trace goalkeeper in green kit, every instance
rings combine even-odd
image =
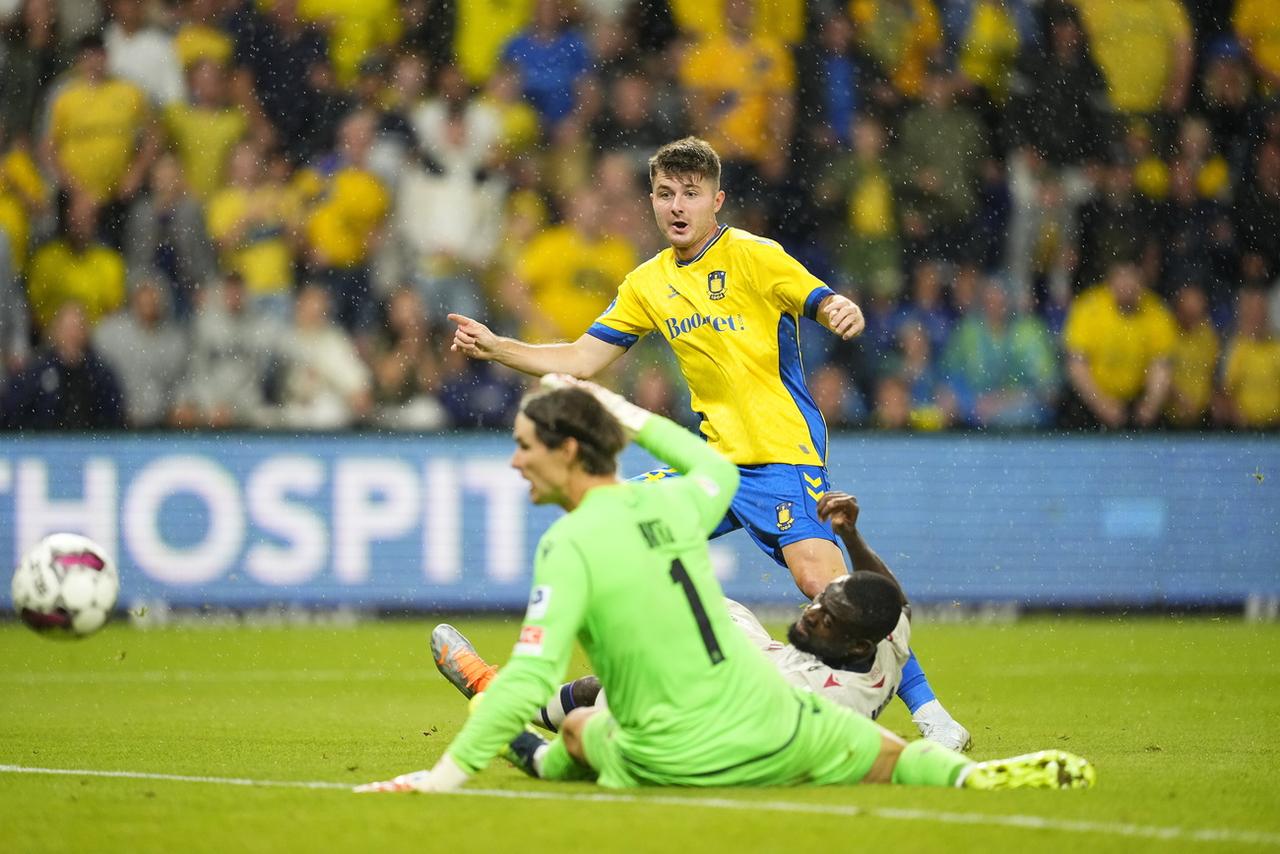
[[[465,726],[433,768],[358,787],[359,792],[451,791],[501,754],[533,776],[550,780],[596,780],[605,787],[826,785],[877,782],[990,789],[1021,787],[1080,788],[1091,785],[1095,772],[1085,759],[1057,750],[979,764],[928,740],[908,743],[868,719],[789,684],[732,622],[709,560],[706,536],[723,517],[738,485],[739,469],[696,436],[592,383],[549,374],[541,390],[525,399],[515,421],[513,465],[528,482],[533,502],[557,504],[569,512],[550,527],[537,546],[531,599],[511,658],[477,701]],[[575,640],[580,641],[607,695],[609,706],[574,709],[550,743],[524,726],[562,684]],[[646,482],[619,481],[616,460],[630,438],[685,476]]]

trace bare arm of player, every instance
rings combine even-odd
[[[848,298],[838,294],[833,294],[824,298],[818,307],[817,320],[833,332],[846,341],[858,335],[865,329],[865,320],[859,306]]]
[[[820,520],[831,522],[834,530],[842,539],[849,553],[855,572],[873,572],[889,579],[901,590],[901,585],[882,558],[865,542],[855,525],[860,511],[855,497],[839,491],[829,491],[819,500],[817,508]],[[907,598],[903,592],[904,604]]]
[[[465,316],[451,313],[447,316],[456,326],[452,349],[479,360],[494,361],[527,374],[541,376],[550,373],[562,373],[585,379],[594,376],[626,352],[626,348],[608,343],[586,333],[572,343],[533,345],[511,338],[496,335],[485,324]]]

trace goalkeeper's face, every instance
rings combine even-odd
[[[717,226],[716,215],[723,203],[725,195],[709,178],[693,175],[675,176],[659,171],[654,178],[651,200],[657,226],[681,260],[687,260],[696,255],[714,232]]]
[[[536,504],[556,504],[566,507],[567,497],[566,488],[571,473],[572,457],[568,442],[558,448],[548,447],[539,440],[534,422],[522,412],[517,414],[513,428],[513,436],[516,447],[511,459],[511,464],[529,484],[530,500]]]

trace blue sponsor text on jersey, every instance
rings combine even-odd
[[[708,328],[715,332],[734,332],[743,331],[745,327],[744,320],[741,315],[731,316],[726,315],[694,314],[683,318],[668,317],[664,319],[666,326],[669,340],[674,340],[681,335],[702,328]]]

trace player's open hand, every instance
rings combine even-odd
[[[451,349],[473,358],[487,360],[494,358],[497,352],[498,338],[485,324],[460,314],[451,313],[446,316],[457,325]]]
[[[823,521],[830,521],[837,533],[843,535],[855,531],[859,508],[856,498],[846,493],[838,491],[827,491],[819,501],[817,507],[819,519]]]
[[[823,323],[833,332],[843,339],[848,340],[860,334],[865,329],[865,319],[859,306],[850,299],[838,294],[826,298],[822,303],[821,310]]]
[[[388,780],[373,782],[353,787],[352,791],[356,793],[394,793],[413,792],[422,790],[416,784],[425,783],[430,777],[431,773],[428,769],[404,774]]]
[[[414,792],[434,793],[454,791],[464,784],[470,775],[464,771],[446,753],[432,769],[412,772],[400,775],[390,780],[374,782],[354,787],[354,793],[391,793]]]
[[[602,405],[622,426],[628,440],[634,437],[642,428],[652,414],[648,411],[628,401],[620,395],[588,380],[578,378],[565,374],[547,374],[541,378],[540,383],[543,388],[553,389],[576,386],[593,395]]]

